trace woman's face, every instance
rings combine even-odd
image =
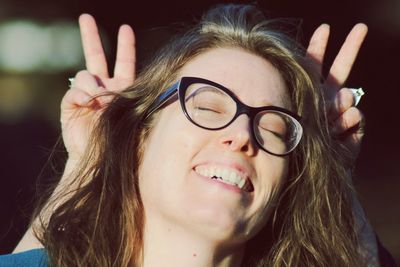
[[[271,155],[258,148],[251,136],[251,128],[247,115],[240,115],[234,122],[224,129],[213,131],[203,129],[191,123],[182,112],[179,101],[175,101],[161,110],[155,125],[146,141],[142,164],[139,173],[139,184],[147,221],[165,226],[184,228],[216,241],[238,243],[248,240],[264,226],[281,184],[288,172],[288,158]],[[186,64],[178,76],[191,76],[203,78],[216,82],[230,89],[245,104],[253,107],[272,105],[290,109],[290,102],[285,84],[277,69],[264,59],[238,48],[217,48],[201,54]],[[245,190],[233,185],[229,185],[218,179],[210,179],[206,174],[207,173],[218,173],[223,176],[236,175],[251,182],[254,190]]]

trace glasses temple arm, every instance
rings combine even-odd
[[[156,110],[163,105],[169,100],[170,100],[172,96],[176,93],[179,87],[180,81],[178,81],[178,82],[174,84],[158,97],[155,102],[151,105],[145,117],[146,118],[147,118]]]

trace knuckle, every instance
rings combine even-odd
[[[75,82],[77,82],[89,74],[90,73],[86,70],[80,70],[75,76]]]
[[[351,108],[354,104],[354,97],[352,93],[349,89],[345,88],[343,88],[339,91],[338,95],[339,107],[340,111],[345,111]]]

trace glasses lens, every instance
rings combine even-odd
[[[216,129],[224,126],[231,121],[236,112],[236,104],[232,98],[226,93],[220,89],[210,85],[202,83],[194,83],[188,87],[185,93],[185,108],[192,121],[201,126],[210,129]]]
[[[282,112],[276,111],[262,111],[256,115],[254,122],[254,128],[255,136],[260,145],[265,149],[270,152],[279,155],[283,155],[292,151],[296,147],[300,140],[302,133],[302,129],[300,123],[295,119],[289,115]]]

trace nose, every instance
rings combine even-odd
[[[221,130],[221,135],[219,141],[220,144],[226,148],[232,151],[245,153],[250,156],[254,154],[256,150],[256,146],[252,137],[252,132],[251,134],[252,128],[248,116],[244,114],[242,114],[233,121],[230,125],[225,128]]]

